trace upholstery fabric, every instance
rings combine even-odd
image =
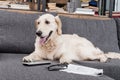
[[[81,61],[77,62],[78,64],[86,66],[95,68],[102,69],[104,70],[104,74],[116,80],[119,80],[120,78],[119,73],[120,75],[120,60],[116,59],[113,59],[109,60],[107,61],[109,62],[103,63],[96,61]]]
[[[35,38],[35,34],[34,36],[35,32],[34,21],[37,17],[39,15],[31,14],[23,14],[11,12],[4,11],[0,11],[0,52],[15,52],[28,53],[32,51],[33,51],[33,47],[34,43],[33,45]]]
[[[80,35],[78,36],[84,37],[91,41],[96,47],[98,47],[105,52],[119,52],[119,50],[117,36],[116,24],[114,20],[113,19],[109,20],[103,20],[85,19],[71,18],[63,16],[60,16],[61,19],[63,24],[63,33],[68,34],[75,34],[73,33]]]
[[[29,14],[25,13],[12,12],[4,11],[0,10],[0,52],[4,52],[8,53],[6,52],[11,53],[9,52],[18,53],[29,53],[33,51],[34,50],[35,34],[35,29],[36,31],[34,21],[41,15],[44,13]],[[55,13],[54,15],[56,15]]]
[[[47,69],[48,65],[39,66],[35,66],[29,67],[23,66],[21,60],[26,54],[12,54],[14,53],[9,54],[1,53],[0,56],[0,80],[115,80],[110,78],[111,77],[103,76],[98,77],[90,76],[81,75],[66,73],[67,72],[53,71],[48,71]]]

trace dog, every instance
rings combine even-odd
[[[60,19],[59,16],[54,16],[50,14],[45,14],[41,16],[35,21],[36,27],[36,33],[35,50],[29,55],[24,57],[23,60],[25,62],[29,62],[42,60],[46,59],[51,60],[59,60],[60,63],[69,63],[73,62],[73,60],[79,61],[92,60],[99,60],[101,62],[106,62],[108,58],[113,58],[120,59],[120,55],[119,53],[111,52],[105,53],[101,50],[93,45],[90,41],[83,37],[81,37],[76,34],[71,34],[73,35],[67,34],[62,34],[62,24]]]

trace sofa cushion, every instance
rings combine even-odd
[[[115,80],[111,78],[104,75],[104,76],[97,77],[95,76],[88,76],[73,74],[64,72],[56,71],[48,71],[47,69],[48,65],[37,66],[27,67],[22,65],[21,60],[25,55],[26,57],[26,54],[12,54],[14,53],[9,54],[1,53],[0,56],[1,56],[0,61],[0,80]]]
[[[35,18],[36,20],[39,16],[40,15],[44,14],[42,13],[33,13],[35,14],[29,13],[30,14],[26,13],[22,13],[14,12],[4,11],[0,10],[0,52],[7,52],[11,53],[9,52],[22,53],[29,53],[33,51],[34,50],[35,34],[35,29],[34,24]],[[56,15],[55,13],[54,15]]]
[[[0,52],[20,52],[18,53],[23,52],[28,52],[29,49],[30,53],[33,49],[34,42],[35,36],[34,37],[35,32],[34,23],[34,19],[38,18],[37,17],[37,15],[29,14],[30,15],[16,13],[12,12],[2,11],[0,11]]]
[[[88,19],[88,16],[85,20],[85,17],[84,19],[80,18],[72,18],[64,16],[60,16],[61,20],[63,24],[63,33],[67,33],[71,34],[75,33],[79,35],[80,36],[84,37],[91,41],[96,47],[98,47],[105,52],[119,52],[118,42],[117,37],[116,24],[114,20],[112,19],[101,20],[97,19]]]
[[[97,61],[78,61],[80,62],[76,61],[76,63],[77,63],[84,66],[96,68],[101,69],[103,69],[105,75],[106,75],[116,80],[120,80],[120,75],[119,77],[120,71],[120,60],[118,59],[109,59],[106,63],[102,63]]]

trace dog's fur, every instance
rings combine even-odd
[[[70,63],[74,60],[80,61],[81,60],[96,60],[96,59],[100,61],[100,62],[104,62],[109,58],[115,58],[120,59],[120,54],[112,52],[110,52],[106,54],[101,50],[93,45],[90,41],[83,37],[79,37],[79,36],[75,34],[71,35],[67,34],[62,34],[62,29],[61,31],[62,25],[61,21],[58,16],[54,17],[53,15],[49,14],[45,14],[41,16],[35,21],[36,23],[36,32],[37,32],[41,31],[42,33],[41,35],[37,35],[36,38],[35,47],[35,51],[28,56],[24,57],[23,60],[24,61],[34,61],[46,59],[53,60],[59,59],[60,63]]]

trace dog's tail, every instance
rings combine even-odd
[[[120,53],[113,52],[109,52],[105,54],[106,57],[112,59],[120,59]]]

